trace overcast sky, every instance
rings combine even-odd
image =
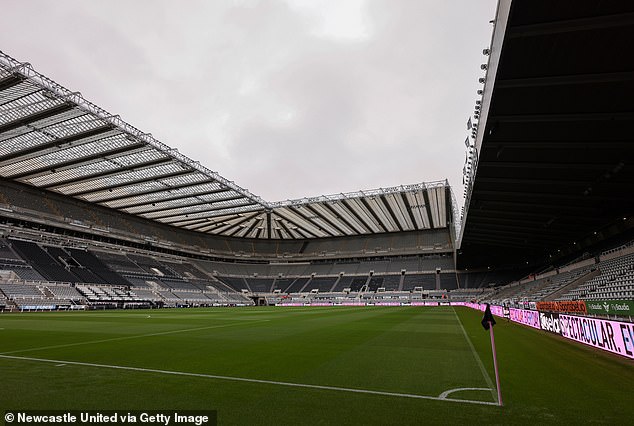
[[[461,206],[462,202],[462,169],[465,157],[466,122],[475,104],[483,48],[489,47],[496,0],[402,0],[175,1],[134,1],[4,0],[0,22],[0,49],[18,60],[31,63],[35,69],[135,126],[268,201],[274,201],[437,180],[449,179]]]

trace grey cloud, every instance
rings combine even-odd
[[[0,49],[20,60],[27,61],[68,88],[81,91],[87,98],[209,167],[266,199],[275,200],[448,178],[460,195],[466,119],[473,109],[482,48],[488,46],[495,1],[369,1],[364,14],[370,19],[368,36],[357,40],[315,36],[314,19],[281,1],[204,2],[150,1],[38,1],[12,1],[1,17]]]

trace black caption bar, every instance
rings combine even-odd
[[[158,411],[148,410],[87,410],[83,411],[79,410],[64,411],[60,410],[6,410],[4,414],[4,421],[6,426],[19,425],[128,425],[143,426],[147,425],[158,426],[217,426],[217,410],[202,411],[182,410],[162,410]]]

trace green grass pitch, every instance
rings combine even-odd
[[[489,337],[479,323],[482,313],[461,307],[325,307],[305,308],[236,308],[12,314],[0,315],[0,411],[20,409],[110,410],[217,409],[219,424],[511,424],[631,424],[634,418],[634,366],[631,361],[579,345],[542,332],[500,320],[495,328],[504,406],[478,404],[496,402],[490,383],[494,378]],[[461,388],[481,388],[452,392],[442,400],[442,393]]]

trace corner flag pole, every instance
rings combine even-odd
[[[501,406],[503,405],[502,400],[500,384],[499,372],[498,367],[496,349],[493,328],[495,326],[496,322],[491,311],[490,305],[487,303],[485,308],[484,315],[482,319],[481,323],[485,330],[488,330],[490,334],[493,357],[496,382],[497,393],[498,399],[498,405]]]
[[[501,406],[503,405],[501,392],[500,383],[499,373],[497,359],[495,342],[494,335],[493,326],[489,320],[489,328],[491,340],[492,349],[494,365],[497,392],[498,400],[498,405]]]

